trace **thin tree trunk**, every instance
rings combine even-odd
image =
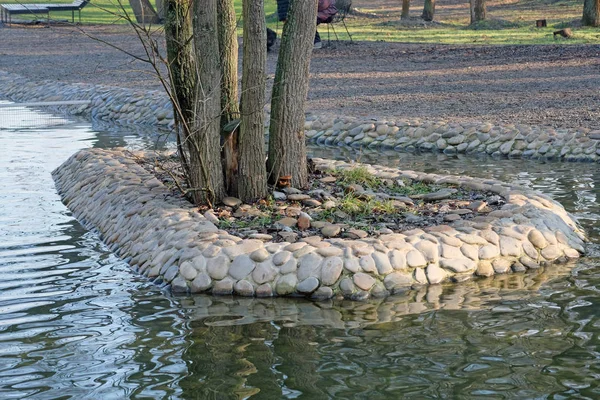
[[[235,10],[233,0],[218,0],[218,6],[219,45],[221,64],[221,116],[220,127],[223,138],[223,152],[222,157],[226,191],[230,196],[237,196],[238,152],[238,127],[224,129],[232,121],[239,119],[238,92],[238,41],[236,29],[237,25]]]
[[[159,24],[160,20],[157,13],[152,6],[149,0],[128,0],[136,19],[136,22],[142,24]]]
[[[197,68],[195,50],[193,42],[192,7],[192,0],[166,0],[165,5],[165,25],[164,23],[167,54],[169,64],[170,98],[173,106],[176,125],[178,149],[186,178],[191,186],[188,160],[189,156],[189,142],[195,119],[196,83],[195,77]]]
[[[308,187],[308,177],[306,161],[306,149],[304,131],[305,116],[304,114],[309,82],[309,69],[314,37],[316,28],[317,1],[292,1],[290,7],[286,24],[284,25],[273,90],[271,112],[268,166],[269,180],[274,183],[282,176],[290,175],[292,179],[292,185],[299,188]]]
[[[584,0],[584,4],[582,22],[583,26],[589,26],[596,27],[600,26],[600,0]]]
[[[156,6],[156,11],[159,18],[161,22],[164,21],[166,14],[165,1],[163,0],[156,0],[155,4]]]
[[[190,143],[193,147],[190,152],[190,176],[196,203],[207,203],[211,205],[223,198],[225,194],[223,175],[220,157],[220,108],[221,100],[219,50],[217,22],[217,0],[205,0],[194,2],[194,26],[195,48],[197,59],[197,76],[193,76],[197,81],[195,119],[195,124]]]
[[[486,0],[470,0],[470,6],[471,24],[481,21],[486,19]]]
[[[401,19],[407,19],[409,18],[410,0],[402,0],[402,6]]]
[[[238,197],[247,202],[266,197],[267,193],[267,184],[265,162],[264,137],[264,112],[266,73],[266,24],[263,0],[243,0],[243,19],[244,23],[243,36],[243,65],[241,106],[242,112],[239,142],[239,164]]]
[[[433,21],[434,17],[435,9],[435,0],[426,0],[424,1],[424,5],[423,12],[421,18],[426,21]]]

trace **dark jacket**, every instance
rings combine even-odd
[[[317,22],[322,23],[329,22],[333,16],[336,14],[338,10],[335,6],[335,0],[319,0],[318,7],[318,11]],[[289,11],[290,0],[277,0],[277,12],[279,21],[284,21],[287,19],[288,9]]]

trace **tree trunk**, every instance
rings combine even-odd
[[[308,186],[308,179],[306,159],[306,149],[304,131],[305,116],[304,112],[308,89],[310,61],[316,27],[317,1],[291,1],[287,22],[284,26],[273,89],[271,110],[268,166],[269,180],[274,183],[282,176],[291,175],[293,187],[303,188]]]
[[[239,141],[239,164],[238,197],[245,202],[253,201],[267,196],[267,184],[265,163],[264,136],[264,114],[266,71],[266,24],[263,0],[243,0],[243,19],[244,23],[243,36],[243,67],[241,108],[242,112]]]
[[[410,1],[411,0],[402,0],[402,5],[401,20],[410,18],[409,17]]]
[[[600,0],[584,0],[584,4],[582,22],[583,26],[589,26],[596,27],[600,26]]]
[[[152,6],[149,0],[128,0],[136,19],[136,22],[142,24],[156,24],[161,23],[157,13]]]
[[[166,14],[165,1],[163,0],[156,0],[155,4],[156,6],[156,11],[160,21],[164,21]]]
[[[219,45],[221,65],[221,116],[220,127],[223,138],[223,146],[222,157],[226,191],[230,196],[237,196],[238,152],[238,139],[239,131],[238,126],[235,122],[231,125],[232,121],[239,121],[238,90],[238,41],[236,29],[237,25],[235,10],[233,0],[218,0],[218,9]]]
[[[165,25],[164,23],[167,54],[169,64],[170,98],[173,106],[177,137],[177,144],[185,176],[190,186],[190,169],[187,161],[189,157],[189,142],[195,119],[196,80],[194,78],[196,69],[196,56],[193,41],[192,8],[192,0],[166,0],[165,5]]]
[[[485,0],[470,0],[470,6],[471,24],[478,22],[486,19],[486,4]]]
[[[434,17],[435,7],[435,0],[425,0],[424,5],[423,12],[421,18],[426,21],[433,21]]]

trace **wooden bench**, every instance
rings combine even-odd
[[[79,22],[81,22],[81,11],[89,2],[89,0],[75,0],[71,3],[57,3],[35,4],[0,4],[0,9],[2,21],[10,25],[11,21],[11,16],[19,14],[23,15],[28,14],[46,14],[48,23],[49,25],[50,17],[50,11],[72,11],[72,21],[74,24],[74,12],[78,10],[79,16]]]

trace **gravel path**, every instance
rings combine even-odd
[[[600,129],[600,45],[505,46],[489,47],[403,44],[399,43],[361,42],[353,45],[342,42],[313,52],[311,89],[309,94],[308,111],[341,115],[384,117],[412,117],[433,120],[442,119],[451,121],[470,120],[550,125],[556,127],[582,127]],[[20,74],[32,80],[56,80],[155,89],[161,88],[149,66],[106,45],[88,38],[76,29],[67,26],[39,27],[14,27],[0,27],[0,69]],[[123,26],[84,27],[88,34],[119,46],[134,54],[143,55],[138,40]],[[278,54],[276,49],[268,55],[269,73],[272,79]]]

